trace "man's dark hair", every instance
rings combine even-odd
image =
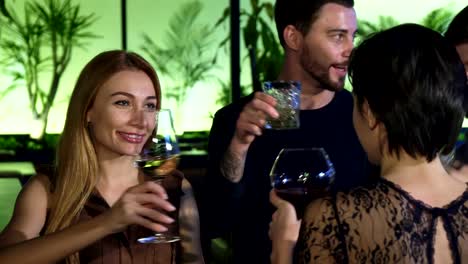
[[[457,45],[465,43],[468,43],[468,6],[467,6],[459,12],[453,19],[450,24],[445,34],[445,36],[453,45]]]
[[[277,0],[275,4],[275,19],[278,35],[281,45],[285,46],[285,42],[283,36],[284,29],[289,25],[295,26],[302,34],[306,34],[319,15],[322,6],[329,3],[333,3],[344,6],[351,9],[354,5],[354,0]]]
[[[400,150],[404,150],[413,157],[423,156],[429,161],[433,160],[439,152],[445,154],[452,150],[462,124],[464,114],[463,99],[467,83],[464,67],[454,46],[441,35],[433,30],[414,24],[404,24],[375,34],[358,46],[352,53],[349,66],[349,76],[357,102],[357,110],[362,112],[362,105],[366,99],[377,121],[383,123],[387,131],[388,151],[398,156]]]

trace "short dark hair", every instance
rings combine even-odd
[[[352,53],[349,66],[349,77],[357,103],[358,111],[362,111],[362,106],[365,100],[378,121],[384,124],[387,132],[388,146],[388,152],[395,153],[399,158],[399,151],[403,149],[412,157],[424,156],[429,161],[433,160],[438,153],[446,154],[454,147],[463,119],[464,113],[463,100],[467,82],[464,67],[453,45],[437,32],[416,24],[403,24],[378,33],[365,40]]]
[[[277,0],[275,4],[275,19],[278,36],[281,44],[284,48],[285,42],[283,36],[284,29],[289,25],[295,26],[302,34],[306,34],[311,26],[316,20],[323,5],[330,3],[338,4],[350,8],[354,7],[354,0]]]
[[[459,12],[453,19],[448,27],[447,32],[446,30],[445,36],[453,45],[457,45],[468,42],[468,6],[467,6]]]

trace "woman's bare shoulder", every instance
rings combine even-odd
[[[18,195],[12,217],[7,225],[0,235],[0,246],[3,246],[16,243],[33,238],[38,237],[45,224],[47,213],[51,203],[50,182],[47,176],[42,174],[34,176],[27,182]]]
[[[47,204],[47,210],[51,207],[53,202],[52,187],[49,176],[44,174],[39,173],[32,177],[24,186],[21,191],[20,195],[27,196],[28,200],[36,198],[43,200],[45,199]]]
[[[50,183],[51,185],[50,178],[48,175],[40,173],[39,173],[34,176],[28,181],[28,185],[29,183],[38,184],[42,186],[42,187],[48,190],[50,189]]]

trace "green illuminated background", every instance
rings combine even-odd
[[[94,55],[105,50],[121,48],[121,34],[120,1],[114,0],[76,0],[80,5],[84,14],[93,12],[99,19],[93,24],[92,31],[102,37],[91,41],[85,50],[75,49],[70,64],[63,77],[55,104],[50,112],[47,133],[60,133],[64,122],[65,114],[70,94],[80,70]],[[143,54],[140,47],[143,43],[142,34],[147,33],[157,43],[163,41],[170,17],[186,0],[128,0],[127,5],[127,11],[128,49]],[[181,106],[177,107],[173,100],[163,99],[163,108],[170,108],[175,112],[177,132],[209,130],[211,123],[211,116],[221,105],[216,104],[220,91],[219,84],[215,81],[209,80],[197,84],[188,91],[187,99]],[[456,13],[466,5],[466,0],[355,0],[356,4],[355,8],[360,19],[371,21],[376,21],[379,16],[392,16],[400,22],[418,22],[431,11],[437,8],[446,7]],[[28,134],[35,129],[32,116],[29,110],[27,96],[24,89],[18,88],[0,100],[0,134]],[[198,23],[207,23],[213,25],[229,2],[228,0],[202,0],[204,7]],[[229,54],[221,52],[222,56],[210,73],[222,80],[229,81]],[[212,42],[211,57],[214,53],[221,39],[227,34],[228,24],[223,27],[218,27]],[[248,61],[243,59],[241,80],[242,84],[250,84],[250,78]],[[0,71],[0,91],[9,84],[10,79]],[[20,10],[25,0],[8,1],[15,9]],[[164,76],[160,76],[163,89],[171,82]],[[241,0],[241,7],[248,8],[250,0]],[[241,56],[245,56],[246,50],[241,50]]]

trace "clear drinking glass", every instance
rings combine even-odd
[[[300,127],[299,117],[300,107],[300,100],[301,86],[300,82],[296,81],[268,81],[264,82],[263,91],[267,94],[275,98],[277,102],[276,107],[277,112],[279,113],[279,117],[276,119],[267,119],[265,126],[265,128],[270,129],[295,129]]]
[[[278,196],[288,201],[294,205],[298,219],[302,218],[305,208],[311,200],[326,196],[330,191],[335,178],[335,169],[326,152],[323,148],[284,148],[279,153],[272,167],[270,174],[271,183]]]
[[[164,186],[169,197],[169,201],[177,208],[180,194],[180,185],[171,184],[175,181],[170,178],[170,174],[177,166],[180,154],[177,138],[173,124],[171,112],[169,109],[160,109],[155,115],[157,126],[152,136],[143,149],[141,154],[137,158],[134,163],[137,167],[141,168],[146,175],[149,175],[152,180]],[[139,243],[168,243],[180,240],[177,229],[169,225],[168,231],[161,233],[156,233],[152,236],[138,239]],[[171,213],[173,217],[177,217],[177,210]]]

